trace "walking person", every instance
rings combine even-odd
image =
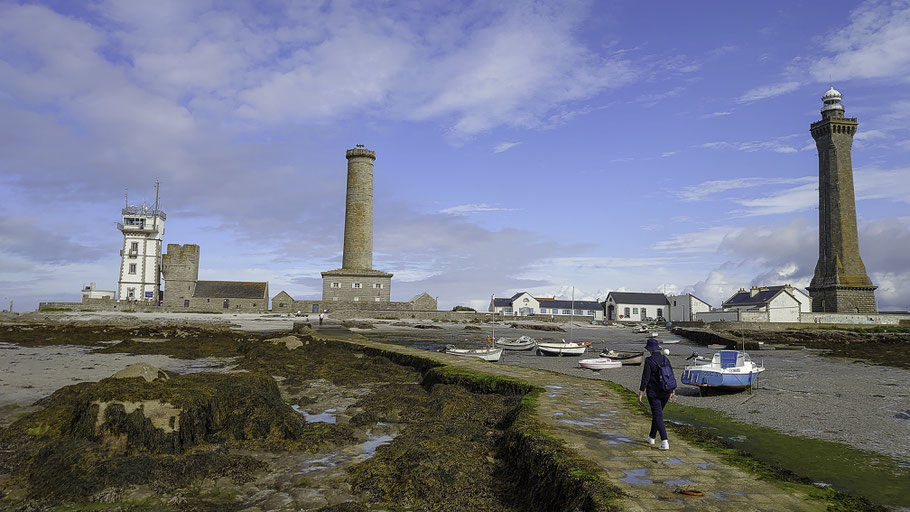
[[[323,312],[320,312],[319,317],[319,325],[322,326],[324,320],[325,314],[324,310]]]
[[[659,432],[661,440],[659,450],[669,450],[669,443],[663,419],[663,410],[675,392],[676,382],[670,362],[662,352],[656,339],[652,338],[646,342],[645,348],[652,354],[645,360],[638,397],[638,401],[641,405],[645,392],[649,403],[652,417],[651,428],[648,438],[648,444],[652,445],[656,444],[656,437]]]

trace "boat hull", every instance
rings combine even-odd
[[[707,369],[689,368],[684,371],[680,379],[683,384],[701,387],[706,387],[722,389],[745,389],[754,386],[759,374],[763,369],[757,368],[751,371],[734,373],[730,372],[718,371],[714,369]]]
[[[558,356],[567,355],[582,355],[586,351],[587,346],[580,344],[569,343],[565,344],[559,343],[538,343],[537,348],[537,353],[540,355]]]
[[[583,359],[578,362],[579,367],[597,371],[612,368],[618,368],[622,366],[621,362],[608,359],[600,358],[596,359]]]
[[[643,353],[639,352],[619,352],[610,350],[612,351],[603,351],[599,356],[603,358],[608,358],[614,361],[618,361],[623,365],[641,365],[643,361]]]
[[[498,362],[501,357],[503,350],[502,348],[488,349],[464,349],[450,348],[444,351],[445,353],[453,355],[478,358],[492,362]]]
[[[537,341],[525,336],[523,336],[513,341],[507,341],[503,339],[497,341],[497,346],[507,350],[529,350],[535,348],[537,345]]]

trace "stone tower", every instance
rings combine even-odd
[[[352,303],[374,303],[390,301],[390,283],[392,275],[372,268],[373,195],[373,164],[375,160],[375,153],[361,145],[355,147],[346,151],[347,164],[347,182],[346,205],[342,267],[339,269],[323,272],[323,299],[326,307],[350,307]],[[346,304],[332,305],[338,302]]]
[[[867,274],[859,252],[851,155],[852,141],[858,125],[856,118],[845,118],[841,94],[832,87],[823,95],[822,120],[812,123],[810,131],[817,145],[819,161],[819,257],[811,283],[808,289],[812,298],[812,310],[816,312],[859,313],[876,313],[874,286]]]
[[[162,275],[165,281],[164,300],[164,306],[184,306],[184,301],[193,297],[198,279],[200,256],[200,246],[196,244],[167,244],[167,251],[162,258]]]
[[[346,151],[347,164],[347,183],[346,206],[342,269],[372,269],[372,232],[373,210],[373,165],[376,153],[359,145]]]

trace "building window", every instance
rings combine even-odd
[[[205,302],[210,303],[211,299],[209,298],[205,300],[207,301]]]
[[[135,298],[135,288],[128,288],[127,290],[128,300],[134,300]]]
[[[358,302],[360,299],[360,297],[355,297],[354,296],[353,301]]]
[[[184,307],[187,308],[190,306],[190,300],[184,300]]]
[[[590,316],[594,316],[595,315],[595,311],[591,310],[586,313]]]
[[[379,297],[375,297],[377,298],[374,298],[374,302],[380,302],[380,298]]]
[[[374,283],[374,288],[377,289],[381,289],[383,287],[382,283]]]
[[[362,287],[362,283],[353,283],[352,286],[355,289],[361,289]]]
[[[130,252],[138,252],[138,247],[139,243],[136,241],[132,242],[131,241],[131,245]]]
[[[570,313],[570,311],[566,309],[564,309],[563,311],[562,309],[562,314],[565,315],[571,314]]]
[[[505,313],[512,313],[512,307],[507,307],[503,308],[503,310]]]
[[[675,299],[673,302],[673,305],[674,307],[677,306],[677,303]]]
[[[241,305],[239,304],[237,304],[235,308],[235,309],[239,309],[237,310],[241,309]]]
[[[633,308],[633,314],[638,314],[639,310],[638,308]]]
[[[333,297],[333,301],[338,301],[338,297]]]
[[[547,312],[546,308],[541,308],[540,313],[541,311],[541,315],[542,314],[548,313]]]
[[[630,309],[629,307],[625,307],[624,310],[624,315],[627,319],[630,315]]]
[[[136,274],[136,269],[137,265],[135,263],[131,263],[130,265],[129,263],[129,274]]]
[[[287,306],[286,305],[285,303],[279,303],[279,307],[283,308]]]
[[[339,282],[332,282],[331,285],[332,288],[339,288],[341,287],[341,283]]]

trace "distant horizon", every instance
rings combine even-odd
[[[662,5],[657,16],[649,4],[610,5],[584,0],[564,2],[427,2],[406,8],[365,2],[200,4],[173,1],[150,4],[115,2],[65,3],[0,1],[0,221],[0,306],[33,311],[41,301],[79,301],[82,283],[116,290],[122,236],[116,228],[127,188],[130,203],[154,202],[154,182],[161,180],[160,208],[167,213],[165,243],[201,245],[200,280],[267,281],[272,296],[283,290],[298,299],[321,299],[321,272],[341,267],[347,149],[361,143],[375,152],[373,267],[393,274],[391,300],[404,301],[424,291],[439,299],[439,308],[485,307],[490,293],[564,297],[573,285],[586,300],[604,299],[608,291],[692,293],[715,307],[742,287],[787,284],[806,289],[818,258],[818,155],[808,127],[820,118],[821,97],[832,85],[842,93],[846,116],[859,118],[852,153],[861,257],[875,286],[878,310],[910,310],[910,1],[827,2],[823,8],[781,2],[769,4]]]

